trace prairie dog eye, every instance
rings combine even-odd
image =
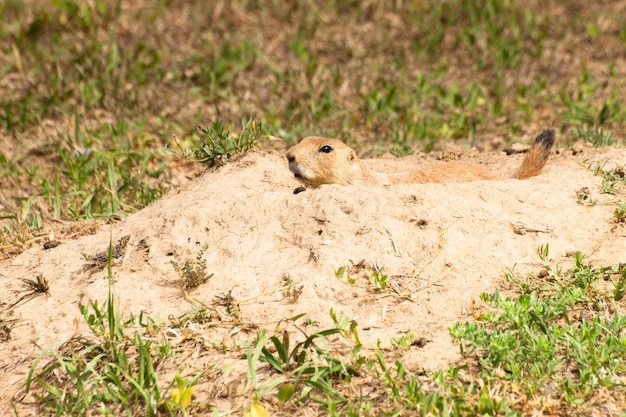
[[[332,146],[326,145],[319,148],[318,152],[329,153],[333,151],[333,148],[331,147]]]

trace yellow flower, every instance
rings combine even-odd
[[[253,403],[250,408],[250,412],[244,413],[244,417],[270,417],[269,415],[262,405],[258,403]]]
[[[173,389],[171,395],[173,403],[179,404],[182,409],[184,409],[190,405],[193,392],[195,391],[195,387],[188,387],[183,389],[175,388]]]

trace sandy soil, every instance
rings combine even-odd
[[[319,322],[322,329],[332,325],[328,312],[331,308],[358,322],[359,334],[366,348],[390,346],[390,339],[411,332],[428,341],[423,347],[412,347],[401,359],[411,368],[440,369],[459,357],[446,329],[451,323],[468,318],[481,292],[505,287],[504,272],[511,267],[521,274],[538,272],[544,264],[535,253],[539,244],[549,244],[552,259],[566,266],[573,251],[583,251],[594,264],[607,265],[626,261],[626,228],[611,221],[615,205],[602,204],[608,197],[599,193],[600,178],[579,164],[584,161],[608,160],[608,166],[626,162],[625,149],[595,149],[583,146],[556,151],[541,175],[526,181],[511,180],[369,187],[326,186],[294,195],[293,189],[299,185],[289,172],[283,155],[274,151],[249,153],[176,189],[157,202],[114,225],[103,225],[98,233],[63,242],[60,246],[47,250],[40,245],[0,263],[3,320],[15,320],[9,340],[0,343],[0,414],[9,412],[9,401],[22,390],[29,366],[42,349],[57,346],[85,328],[77,305],[92,300],[106,301],[108,285],[106,269],[88,268],[83,254],[94,255],[128,235],[130,240],[112,271],[116,290],[123,312],[143,312],[166,319],[189,312],[192,305],[181,289],[181,278],[172,263],[194,258],[203,249],[208,272],[215,275],[188,294],[192,299],[210,306],[229,292],[239,305],[241,321],[258,323],[260,328],[274,329],[276,321],[302,313]],[[523,155],[499,153],[464,153],[451,151],[435,155],[367,160],[369,166],[382,172],[408,171],[413,167],[442,160],[461,159],[487,165],[507,178],[519,164]],[[34,279],[43,274],[51,287],[48,295],[26,298],[12,307],[24,293],[22,278]],[[363,266],[380,267],[389,277],[389,288],[376,292],[366,275]],[[233,326],[204,336],[253,339],[254,331],[229,336]],[[579,204],[576,192],[586,186],[598,204]],[[334,272],[345,265],[357,280],[353,285],[337,278]]]

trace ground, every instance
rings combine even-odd
[[[101,396],[72,400],[82,381],[103,390],[106,367],[133,373],[139,366],[117,363],[119,348],[132,358],[149,357],[159,380],[131,403],[108,399],[111,414],[205,415],[212,409],[239,416],[258,401],[273,415],[414,415],[417,408],[424,414],[622,415],[626,408],[625,269],[626,53],[626,1],[453,0],[395,1],[312,0],[295,2],[269,0],[153,1],[6,0],[0,3],[0,248],[0,415],[101,413]],[[284,157],[286,149],[307,135],[337,137],[355,148],[374,170],[405,173],[418,166],[460,159],[485,165],[503,177],[501,181],[364,187],[326,186],[300,193]],[[293,367],[281,374],[260,359],[258,345],[280,351],[269,336],[300,338],[330,329],[342,329],[310,360],[354,367],[321,380],[334,384],[327,392],[318,387],[301,401],[278,399],[277,380],[297,381]],[[491,331],[512,328],[516,341],[548,351],[535,371],[523,367],[525,349],[497,346],[508,359],[492,358],[485,343],[469,353],[450,337],[449,326],[466,322]],[[524,182],[510,179],[534,137],[547,127],[556,130],[557,141],[543,174]],[[488,322],[496,303],[483,303],[479,294],[495,292],[534,299],[532,309],[513,302],[533,335],[522,340],[517,323]],[[174,400],[175,381],[196,386],[191,405]],[[254,138],[253,151],[241,154],[242,120]],[[48,366],[60,365],[26,390],[30,377]],[[45,382],[51,383],[59,403],[44,404]],[[587,268],[593,278],[576,281],[571,268]],[[124,314],[119,335],[113,330],[114,312]],[[212,156],[201,163],[190,157],[201,148]],[[220,119],[229,133],[207,133]],[[126,380],[119,383],[123,396],[137,388]],[[580,293],[559,300],[564,286]]]
[[[483,164],[504,177],[501,181],[385,186],[328,186],[293,194],[298,184],[287,168],[284,156],[276,151],[248,153],[221,167],[209,171],[142,210],[116,224],[101,224],[93,234],[63,241],[59,246],[47,250],[39,243],[18,256],[0,262],[0,278],[7,286],[5,302],[15,303],[8,318],[16,323],[0,354],[3,413],[9,413],[10,401],[23,395],[23,385],[32,361],[44,350],[61,345],[84,328],[78,306],[90,300],[106,301],[108,289],[107,268],[91,266],[86,257],[102,252],[125,236],[131,237],[112,267],[113,286],[123,312],[164,318],[181,317],[196,304],[223,311],[219,299],[228,296],[237,307],[236,319],[216,314],[198,336],[203,340],[220,340],[229,344],[252,338],[258,328],[271,329],[301,312],[324,328],[330,325],[329,309],[356,321],[365,350],[371,351],[378,344],[390,349],[390,340],[411,332],[424,339],[423,346],[413,346],[401,356],[404,363],[413,370],[436,370],[461,358],[447,331],[452,322],[467,320],[481,305],[478,294],[499,287],[505,291],[504,272],[510,269],[520,274],[539,273],[544,263],[537,255],[539,245],[548,245],[554,261],[567,264],[576,250],[587,254],[593,264],[604,265],[624,262],[626,228],[612,222],[613,206],[581,202],[578,191],[587,187],[590,200],[602,200],[598,192],[602,179],[584,166],[592,161],[607,161],[607,168],[626,159],[624,149],[572,148],[557,148],[540,176],[523,181],[508,178],[520,163],[523,154],[450,152],[397,159],[393,157],[366,161],[371,168],[383,172],[405,172],[411,168],[452,158]],[[176,266],[200,253],[207,266],[208,281],[185,293]],[[228,378],[217,376],[209,393],[220,406],[220,412],[237,411],[241,405],[230,399],[221,403],[216,393],[241,376],[231,374]],[[22,278],[44,276],[51,288],[48,294],[23,298]],[[387,289],[375,289],[363,271],[381,269],[388,277]],[[194,363],[220,362],[220,355],[213,348],[195,352]],[[357,282],[351,283],[335,272],[343,266]]]

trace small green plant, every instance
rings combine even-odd
[[[618,166],[612,169],[604,169],[608,161],[598,161],[591,163],[586,160],[582,162],[584,166],[595,174],[599,175],[603,178],[601,186],[601,193],[615,195],[623,188],[626,183],[626,171],[624,166]]]
[[[257,147],[261,136],[261,124],[253,120],[242,120],[242,127],[241,131],[238,135],[234,135],[226,128],[221,120],[217,119],[208,127],[199,126],[200,138],[194,138],[191,154],[192,158],[200,162],[206,163],[209,167],[222,165],[235,154],[248,152]],[[182,151],[185,156],[189,156],[185,150]]]
[[[207,54],[199,53],[192,56],[191,59],[187,59],[187,65],[191,64],[198,70],[191,77],[196,83],[206,88],[206,94],[211,95],[219,95],[229,91],[231,87],[241,75],[246,73],[246,71],[254,67],[254,63],[257,57],[258,51],[255,44],[246,39],[240,41],[234,42],[223,41],[215,48],[211,48],[207,63]]]
[[[389,276],[383,273],[383,268],[368,265],[365,261],[362,261],[357,264],[352,265],[350,268],[343,266],[339,268],[335,271],[335,276],[341,281],[350,285],[355,285],[357,282],[357,277],[352,276],[351,273],[354,273],[363,278],[367,278],[376,291],[387,289],[389,284]]]
[[[368,271],[369,278],[372,285],[378,290],[385,290],[388,285],[388,275],[384,274],[382,268],[371,271]]]
[[[274,345],[276,356],[271,351],[264,347],[262,351],[261,361],[269,363],[274,369],[280,373],[285,373],[301,366],[309,361],[310,348],[320,353],[322,350],[315,342],[316,339],[322,339],[334,334],[340,333],[339,329],[334,328],[317,332],[312,335],[306,337],[304,341],[298,343],[290,350],[290,337],[289,332],[283,330],[282,339],[275,336],[270,337],[269,341]]]
[[[163,179],[168,175],[163,162],[155,161],[159,154],[159,150],[149,149],[136,150],[132,147],[141,146],[145,138],[138,132],[133,139],[123,140],[118,136],[126,136],[126,132],[109,132],[117,129],[106,124],[93,131],[83,127],[83,121],[76,112],[73,116],[74,129],[72,133],[60,132],[53,147],[54,153],[45,157],[57,162],[42,169],[40,164],[21,164],[10,161],[11,170],[25,179],[21,186],[27,186],[29,194],[24,198],[16,198],[12,205],[20,207],[20,219],[36,229],[41,229],[49,217],[59,220],[70,219],[90,219],[98,217],[119,216],[142,207],[160,197],[164,187],[153,180],[159,177]]]
[[[594,200],[591,199],[591,190],[587,187],[583,187],[576,192],[577,202],[580,204],[591,204],[591,205],[595,204]]]
[[[37,275],[36,280],[24,279],[22,280],[25,287],[32,290],[35,293],[47,293],[49,290],[49,286],[46,279],[41,275]]]
[[[333,335],[345,333],[338,327],[320,331],[310,335],[296,325],[295,327],[304,339],[292,345],[292,335],[285,329],[280,336],[268,336],[265,331],[261,331],[257,336],[256,340],[247,352],[246,357],[249,365],[248,378],[252,383],[256,401],[278,386],[278,399],[283,402],[289,401],[296,395],[300,400],[310,395],[313,389],[317,389],[335,400],[347,401],[333,387],[333,380],[337,378],[348,380],[357,373],[356,367],[343,358],[335,356],[331,352],[327,338]],[[267,363],[276,372],[283,376],[260,383],[258,378],[255,365],[258,361]],[[300,314],[289,321],[294,321],[302,317]],[[272,344],[273,348],[266,348],[268,342]]]
[[[536,252],[541,260],[546,261],[550,260],[549,259],[549,244],[542,244],[537,247]]]
[[[49,287],[46,279],[41,275],[37,275],[36,280],[26,279],[22,279],[22,285],[27,292],[19,297],[19,299],[11,304],[11,308],[17,305],[23,301],[31,298],[39,294],[45,294],[49,292]]]
[[[184,413],[187,408],[191,405],[193,394],[195,390],[194,384],[204,375],[204,371],[195,376],[190,380],[183,378],[178,374],[175,375],[173,382],[173,387],[170,392],[170,397],[162,402],[160,408],[164,409],[170,412],[170,414],[180,411]]]
[[[397,87],[395,84],[388,84],[381,88],[377,88],[365,94],[362,94],[361,99],[364,101],[366,113],[376,115],[385,115],[385,117],[394,118],[396,117],[397,99],[396,93]]]
[[[336,328],[340,330],[340,332],[344,338],[348,339],[353,336],[355,341],[355,346],[352,353],[356,354],[359,350],[361,346],[361,343],[358,335],[357,322],[342,314],[337,314],[333,308],[329,309],[329,314]]]
[[[314,57],[310,47],[307,44],[305,31],[299,31],[296,37],[292,40],[288,42],[288,46],[291,52],[303,63],[308,66],[314,61]]]
[[[595,147],[606,146],[611,146],[615,144],[615,141],[613,137],[613,133],[604,130],[598,127],[591,127],[586,124],[571,129],[570,132],[571,137],[575,139],[590,143]]]
[[[353,285],[356,283],[356,279],[350,276],[350,275],[345,266],[340,266],[334,273],[335,275],[340,281],[348,283],[349,285]]]
[[[618,281],[615,285],[614,296],[615,301],[619,301],[623,299],[624,295],[626,292],[626,265],[622,264],[621,266],[620,264],[621,270],[621,275]]]
[[[405,350],[409,348],[417,339],[417,336],[413,333],[409,333],[396,338],[391,339],[391,341],[392,345],[396,347],[398,350]]]
[[[626,203],[624,203],[620,205],[614,210],[613,217],[615,223],[625,223],[626,221]]]
[[[171,261],[172,264],[182,280],[184,290],[193,290],[210,279],[214,274],[207,273],[207,267],[205,259],[203,257],[204,253],[208,247],[204,246],[196,255],[194,259],[187,259],[181,263],[175,261]]]

